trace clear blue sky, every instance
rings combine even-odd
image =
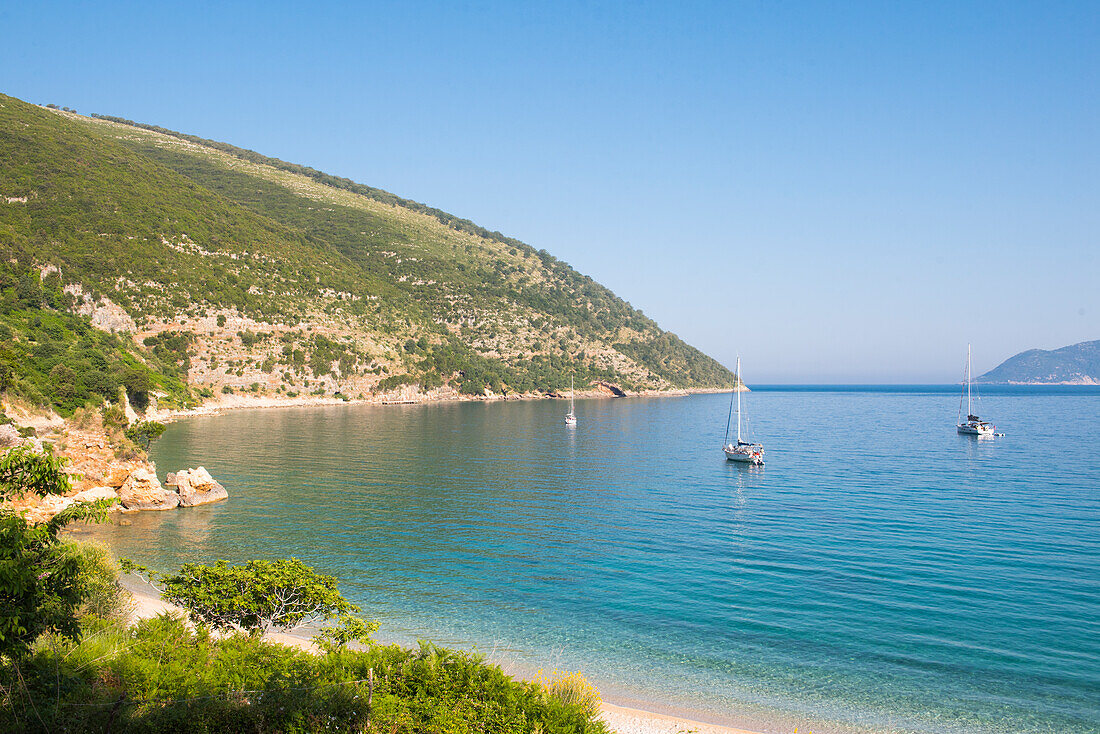
[[[1100,4],[1093,2],[583,3],[89,3],[7,2],[0,4],[0,91],[28,100],[117,115],[229,142],[368,183],[455,213],[549,251],[602,282],[690,342],[730,365],[740,351],[749,382],[948,382],[960,379],[967,341],[973,341],[978,372],[1020,350],[1100,338]]]

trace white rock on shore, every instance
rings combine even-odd
[[[212,477],[204,467],[200,466],[196,469],[187,469],[168,475],[167,483],[169,487],[175,487],[178,494],[181,506],[188,507],[220,501],[228,498],[228,494],[224,487]]]
[[[180,497],[175,493],[164,489],[154,473],[146,468],[139,468],[132,471],[119,491],[119,497],[125,509],[130,511],[141,510],[168,510],[177,507],[180,503]]]
[[[25,516],[28,521],[34,523],[39,523],[48,521],[55,515],[69,507],[74,502],[73,498],[59,495],[49,495],[41,499],[37,506],[31,508],[26,511]]]
[[[107,499],[119,500],[119,496],[113,487],[103,486],[101,487],[95,487],[83,490],[74,495],[70,498],[74,503],[79,502],[92,502]]]

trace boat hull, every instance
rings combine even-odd
[[[762,456],[756,453],[726,449],[725,448],[724,452],[728,461],[758,465],[764,464]]]
[[[968,424],[957,424],[957,432],[962,435],[989,436],[993,436],[995,431],[994,426],[976,426]]]

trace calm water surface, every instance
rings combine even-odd
[[[754,469],[725,462],[720,448],[729,396],[579,401],[580,428],[566,429],[560,401],[247,411],[175,422],[153,449],[160,473],[202,463],[229,488],[231,499],[220,505],[130,516],[133,526],[97,529],[120,555],[171,570],[183,561],[295,556],[341,579],[344,591],[383,623],[382,638],[472,646],[518,668],[581,668],[613,702],[649,703],[759,730],[926,732],[1098,732],[1100,724],[1100,390],[1088,388],[987,390],[981,408],[1008,436],[989,441],[955,435],[955,388],[832,389],[760,389],[745,397],[755,437],[767,445],[767,466]]]

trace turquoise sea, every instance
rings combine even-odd
[[[214,506],[126,516],[133,524],[95,530],[119,554],[167,571],[184,561],[294,556],[342,580],[342,589],[382,623],[381,638],[405,642],[420,638],[478,649],[517,670],[581,669],[609,699],[762,731],[975,733],[1100,732],[1100,388],[986,388],[979,411],[1007,435],[986,441],[955,434],[957,387],[760,387],[744,397],[753,435],[767,446],[766,467],[727,464],[720,449],[730,396],[578,401],[579,428],[563,426],[564,403],[553,401],[251,410],[174,422],[152,451],[160,473],[201,464],[227,486],[232,499]]]

